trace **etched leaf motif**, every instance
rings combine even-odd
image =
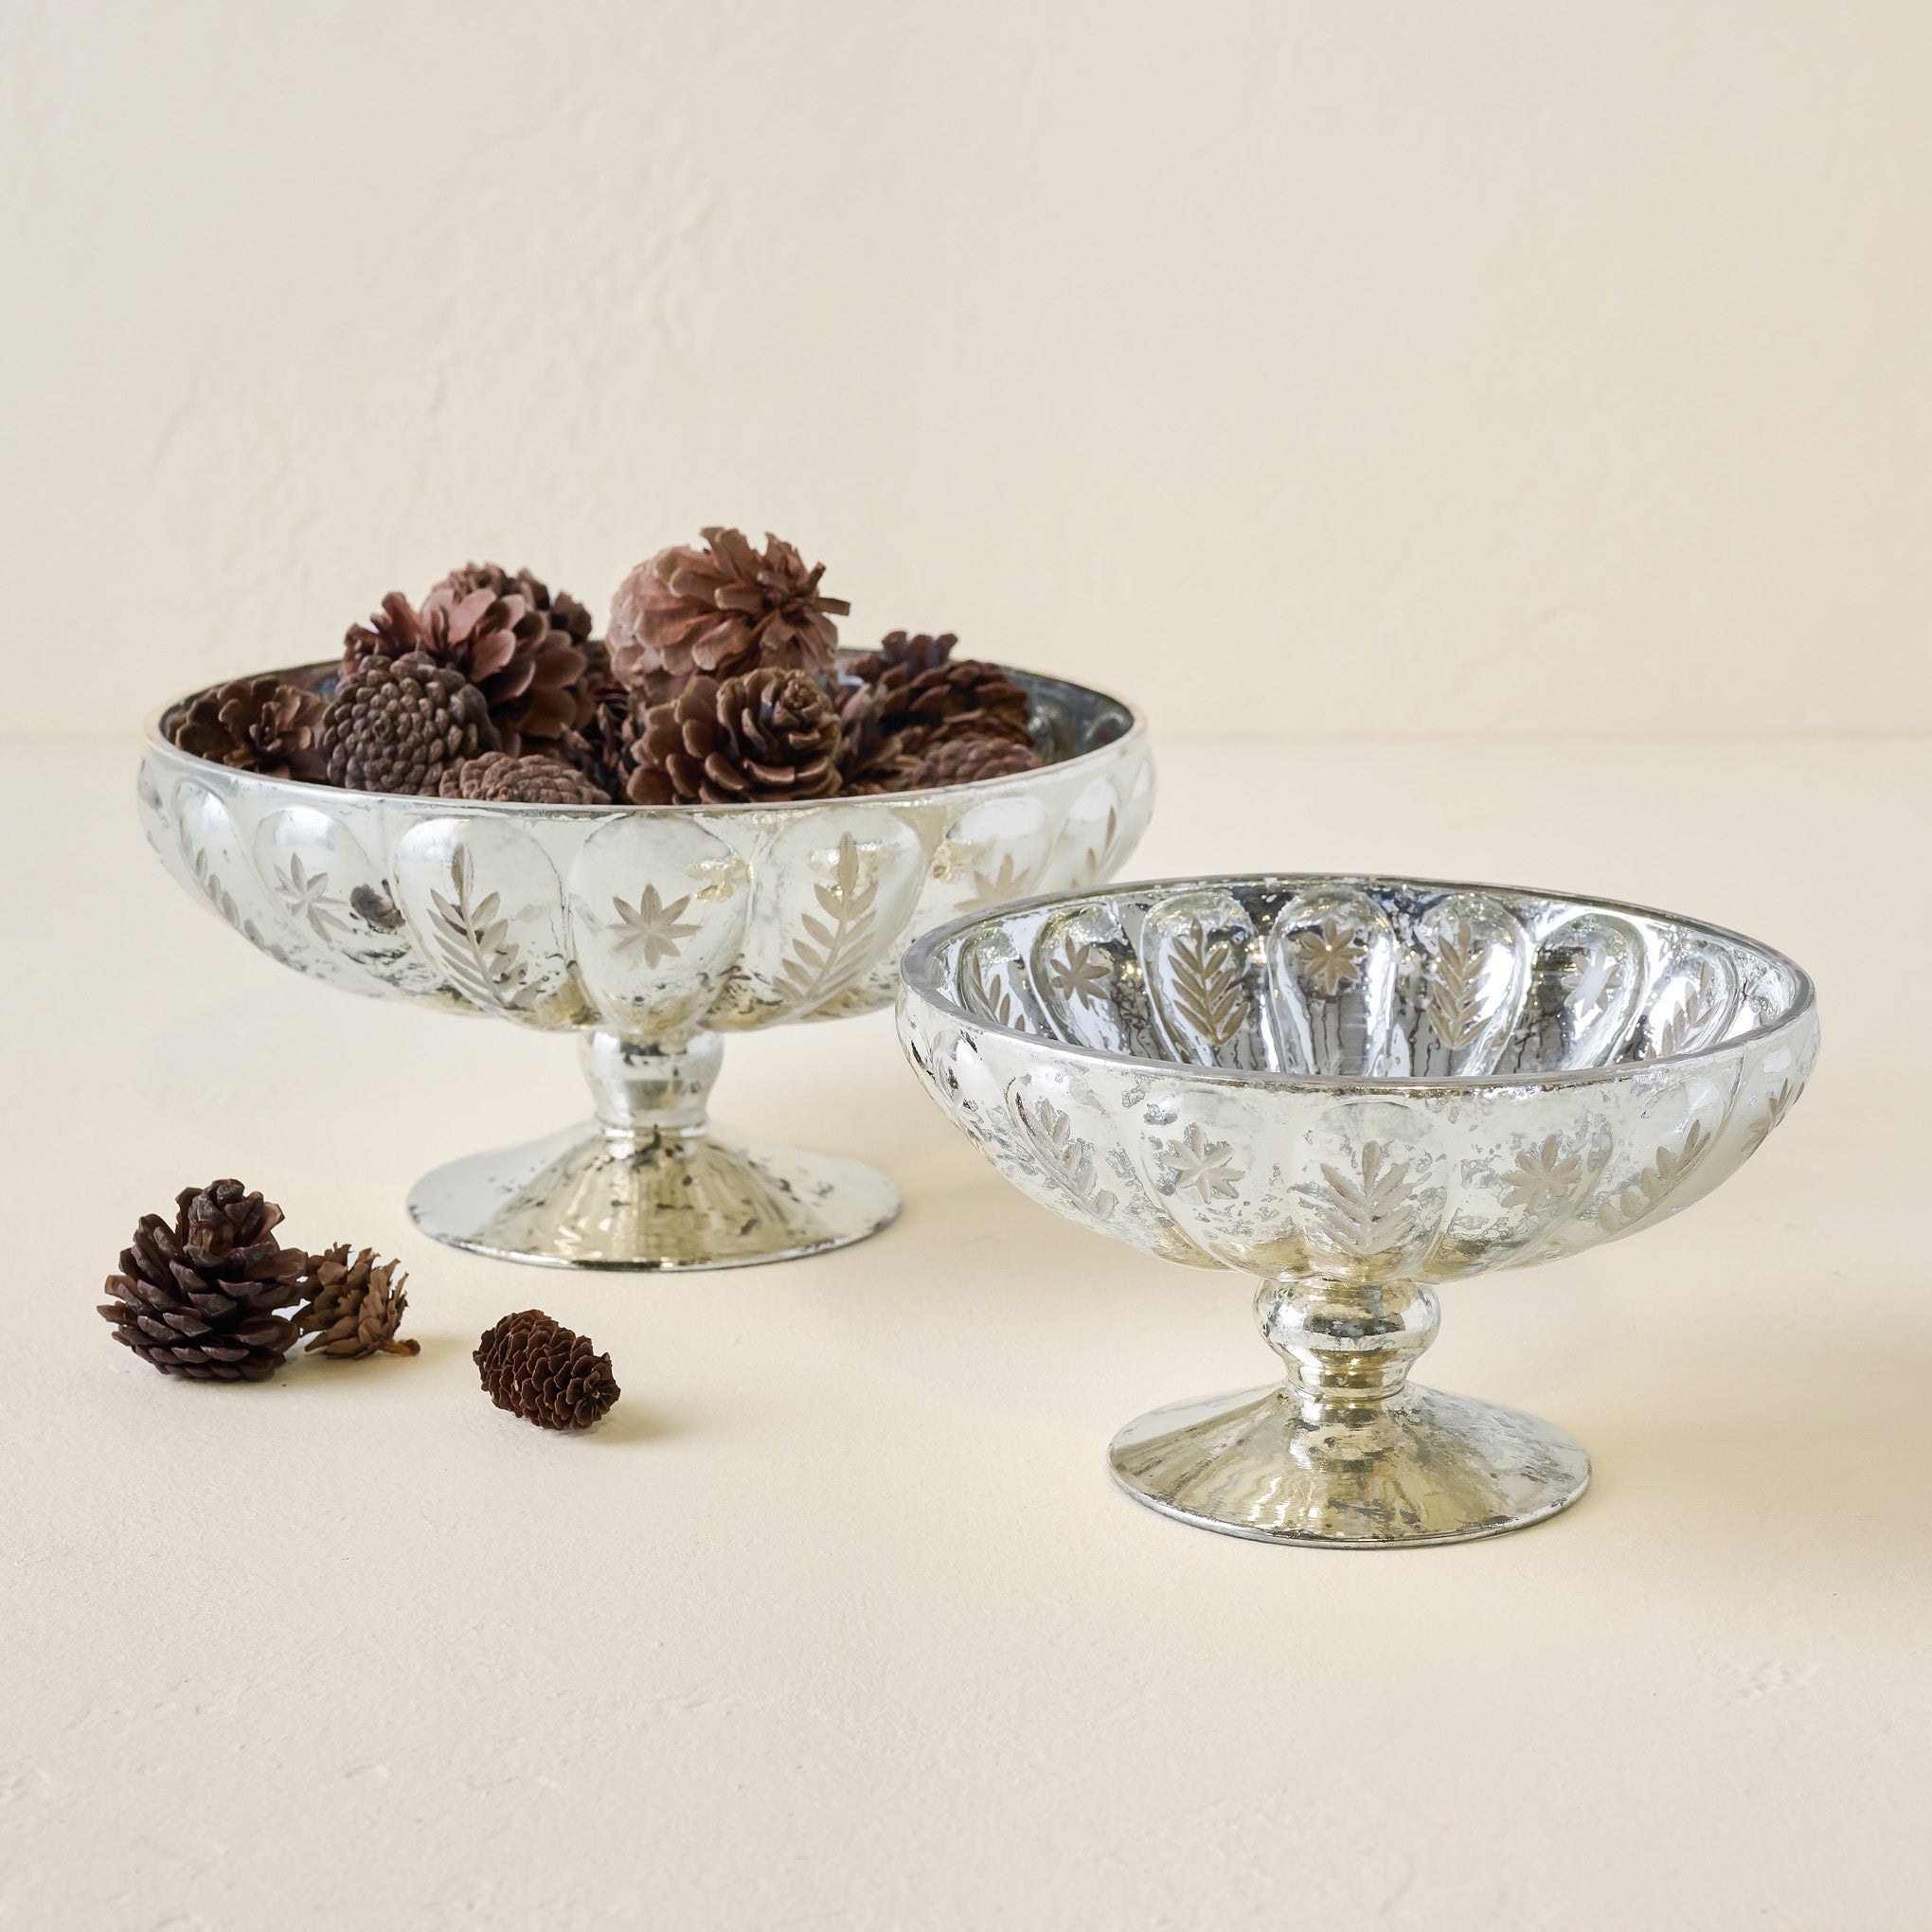
[[[1354,982],[1359,972],[1361,957],[1367,946],[1366,936],[1358,929],[1344,926],[1332,916],[1294,937],[1293,947],[1300,963],[1301,974],[1311,988],[1331,998]]]
[[[1072,883],[1069,889],[1080,890],[1085,886],[1100,884],[1104,880],[1114,862],[1118,828],[1118,812],[1117,806],[1109,805],[1102,842],[1099,848],[1089,847],[1085,852],[1081,876]]]
[[[1092,1146],[1086,1141],[1074,1136],[1070,1118],[1044,1098],[1035,1101],[1030,1111],[1016,1094],[1010,1105],[1041,1165],[1049,1176],[1064,1186],[1082,1208],[1097,1219],[1111,1215],[1117,1204],[1116,1195],[1099,1187]]]
[[[1425,1006],[1429,1022],[1438,1038],[1454,1051],[1472,1046],[1483,1030],[1484,1017],[1481,1008],[1481,975],[1487,953],[1466,921],[1458,920],[1442,935],[1430,960]]]
[[[1170,1183],[1175,1190],[1191,1190],[1203,1203],[1237,1196],[1245,1170],[1232,1168],[1232,1149],[1228,1143],[1208,1141],[1199,1124],[1190,1124],[1181,1141],[1171,1146],[1162,1160]]]
[[[467,847],[457,846],[449,866],[455,900],[432,888],[432,935],[453,985],[475,1004],[514,1011],[526,1011],[542,997],[542,988],[529,984],[520,945],[509,939],[509,921],[500,912],[500,895],[492,891],[480,901],[473,901],[474,867]]]
[[[1082,999],[1099,1004],[1108,985],[1109,966],[1106,957],[1099,946],[1068,937],[1058,956],[1050,957],[1047,962],[1047,977],[1055,992],[1064,1000]]]
[[[1601,1204],[1598,1222],[1606,1233],[1619,1233],[1652,1212],[1678,1187],[1709,1146],[1710,1138],[1702,1121],[1693,1123],[1679,1151],[1660,1146],[1634,1184]]]
[[[1325,1163],[1320,1170],[1332,1191],[1321,1203],[1322,1221],[1333,1243],[1360,1260],[1401,1246],[1413,1231],[1415,1217],[1414,1192],[1408,1181],[1408,1164],[1391,1161],[1382,1144],[1370,1141],[1362,1147],[1358,1174],[1350,1174]]]
[[[967,995],[975,1010],[996,1025],[1019,1031],[1030,1031],[1026,1015],[1003,975],[987,968],[984,953],[975,952],[968,959],[965,971]]]
[[[290,964],[286,950],[265,938],[242,911],[205,851],[194,844],[184,823],[177,828],[177,842],[181,856],[201,894],[217,914],[254,946],[281,964]]]
[[[615,895],[612,903],[616,922],[622,935],[615,940],[613,950],[620,954],[640,946],[647,968],[654,969],[662,960],[679,958],[682,941],[701,930],[698,924],[678,922],[691,902],[689,894],[666,907],[654,885],[647,885],[639,901],[634,905]]]
[[[284,906],[293,919],[305,921],[319,939],[328,941],[333,933],[350,931],[343,913],[348,909],[341,897],[328,893],[329,873],[308,873],[299,853],[292,856],[288,869],[277,869],[277,886]]]
[[[1580,1150],[1565,1151],[1560,1136],[1550,1135],[1535,1148],[1519,1153],[1512,1169],[1504,1173],[1501,1198],[1509,1207],[1533,1213],[1572,1200],[1586,1172]]]
[[[1748,1157],[1756,1152],[1782,1119],[1803,1090],[1802,1082],[1785,1082],[1781,1083],[1778,1093],[1768,1098],[1762,1110],[1751,1123],[1744,1134],[1743,1157]]]
[[[816,1002],[833,992],[868,959],[874,944],[876,880],[868,874],[853,836],[845,834],[837,849],[832,881],[815,885],[814,890],[820,916],[809,913],[800,919],[800,930],[781,962],[774,984],[783,999],[800,1007]]]
[[[1195,921],[1174,939],[1170,958],[1173,1004],[1179,1016],[1216,1047],[1226,1045],[1240,1030],[1247,1012],[1247,999],[1242,985],[1242,963],[1235,948],[1225,938],[1210,941],[1203,922]]]
[[[1696,982],[1687,989],[1685,997],[1652,1038],[1651,1057],[1667,1057],[1685,1051],[1721,1010],[1726,996],[1725,983],[1714,963],[1708,958],[1700,961]]]

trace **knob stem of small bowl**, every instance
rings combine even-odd
[[[1342,1412],[1378,1406],[1402,1393],[1413,1364],[1434,1340],[1440,1326],[1440,1307],[1434,1293],[1420,1284],[1399,1281],[1383,1284],[1302,1280],[1261,1283],[1255,1306],[1262,1336],[1289,1367],[1289,1387],[1305,1420],[1315,1422]]]

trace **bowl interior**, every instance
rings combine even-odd
[[[1684,1060],[1781,1025],[1812,1000],[1806,975],[1775,950],[1702,922],[1620,904],[1501,887],[1354,876],[1271,875],[1137,885],[1001,909],[929,935],[904,960],[908,987],[984,1025],[1110,1056],[1277,1078],[1377,1083],[1601,1077],[1608,1069]]]
[[[1029,724],[1043,763],[1059,764],[1117,742],[1133,728],[1136,715],[1126,704],[1103,692],[1054,677],[1008,667],[1008,673],[1027,690],[1030,701]],[[333,693],[339,673],[339,660],[332,660],[253,674],[276,676],[329,698]],[[203,692],[190,693],[164,708],[153,726],[156,735],[166,741],[174,723]],[[851,665],[877,654],[868,651],[840,651],[836,666],[841,685],[856,684]]]

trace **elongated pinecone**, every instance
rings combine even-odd
[[[340,1243],[313,1258],[300,1286],[309,1298],[295,1317],[299,1332],[312,1335],[305,1352],[320,1351],[334,1357],[365,1357],[379,1351],[413,1355],[420,1351],[418,1341],[397,1338],[396,1332],[408,1304],[399,1261],[377,1262],[372,1249],[363,1248],[351,1262],[348,1243]]]
[[[391,794],[437,795],[445,767],[500,747],[484,695],[458,671],[418,653],[395,658],[370,654],[343,674],[321,723],[320,744],[331,783],[366,791]]]
[[[593,1353],[593,1343],[564,1328],[540,1310],[527,1310],[504,1317],[483,1334],[473,1357],[478,1366],[482,1386],[496,1406],[550,1430],[581,1430],[599,1421],[621,1393],[613,1377],[609,1355]]]
[[[848,601],[825,597],[817,589],[825,565],[806,566],[796,548],[769,533],[761,554],[736,529],[707,526],[703,547],[681,546],[665,549],[629,573],[615,596],[608,635],[612,670],[652,706],[671,700],[697,674],[722,680],[759,669],[827,671],[832,665],[837,635],[832,617],[849,613]]]
[[[417,653],[459,672],[484,694],[499,742],[514,756],[526,741],[551,743],[588,710],[588,695],[581,688],[589,659],[568,622],[588,630],[588,614],[565,597],[562,612],[533,600],[550,595],[541,581],[524,575],[512,580],[495,565],[470,565],[438,582],[419,610],[401,593],[391,592],[367,625],[351,626],[343,645],[345,672],[374,657],[397,659]]]
[[[275,777],[319,780],[325,772],[317,745],[324,704],[318,695],[268,675],[233,681],[197,696],[170,728],[170,742],[192,756]]]
[[[492,752],[444,767],[439,787],[441,796],[476,800],[553,804],[611,803],[610,795],[576,767],[556,758],[529,753],[515,758],[502,752]]]
[[[164,1373],[198,1380],[264,1381],[280,1367],[297,1333],[295,1324],[277,1312],[304,1298],[298,1283],[311,1260],[301,1249],[281,1246],[271,1231],[282,1221],[281,1209],[232,1178],[180,1191],[172,1227],[162,1216],[145,1215],[105,1287],[114,1299],[98,1309],[121,1342]]]
[[[906,775],[903,782],[888,789],[912,790],[963,784],[1019,774],[1039,768],[1043,760],[1032,747],[992,736],[972,735],[961,737],[942,737],[931,743]]]
[[[627,796],[638,804],[723,803],[825,797],[838,791],[840,782],[835,761],[840,735],[839,719],[828,693],[805,671],[762,670],[718,684],[707,677],[694,678],[674,701],[650,709],[627,783]]]

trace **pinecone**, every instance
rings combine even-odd
[[[947,663],[957,643],[957,634],[910,634],[901,630],[885,635],[877,651],[855,651],[848,653],[840,668],[867,681],[875,681],[886,671],[896,670],[903,671],[908,679]]]
[[[529,753],[515,758],[502,752],[491,752],[443,767],[439,791],[443,797],[544,804],[609,804],[612,796],[571,764],[555,758]]]
[[[321,1351],[331,1356],[361,1358],[378,1351],[413,1355],[419,1352],[420,1343],[395,1336],[407,1305],[399,1261],[376,1262],[373,1251],[364,1247],[351,1262],[348,1243],[341,1243],[312,1259],[300,1286],[310,1298],[295,1317],[300,1333],[312,1334],[305,1352]]]
[[[575,768],[614,800],[623,798],[632,746],[641,723],[641,714],[630,689],[607,674],[591,686],[588,712],[579,726],[564,731],[557,742],[555,755]]]
[[[566,597],[562,612],[533,599],[550,595],[540,581],[526,576],[511,580],[495,565],[471,565],[440,581],[418,611],[402,593],[390,593],[367,626],[352,626],[344,640],[345,673],[374,657],[399,658],[417,653],[457,671],[483,692],[501,745],[514,756],[527,740],[551,743],[588,710],[588,695],[581,689],[589,660],[569,623],[589,629],[588,613]]]
[[[964,737],[943,736],[931,744],[900,784],[887,789],[913,790],[964,784],[1039,769],[1043,760],[1032,747],[992,736],[973,735]]]
[[[500,747],[485,696],[457,671],[416,652],[396,658],[370,654],[343,674],[320,726],[320,744],[330,782],[369,792],[436,796],[445,766]]]
[[[835,761],[840,737],[839,717],[824,689],[807,671],[762,670],[719,684],[707,677],[693,678],[675,701],[653,707],[633,754],[635,762],[627,781],[627,796],[638,804],[715,803],[819,798],[837,792],[841,783]]]
[[[827,671],[832,667],[837,639],[832,616],[849,613],[850,603],[818,593],[823,564],[807,569],[797,549],[769,533],[761,554],[738,530],[707,526],[702,533],[706,546],[669,547],[629,573],[615,596],[608,635],[612,669],[653,706],[673,700],[694,675],[722,680],[759,669]]]
[[[318,695],[269,675],[232,681],[197,696],[170,727],[170,742],[192,756],[273,777],[318,780],[324,776],[323,760],[316,747],[325,705]]]
[[[311,1260],[301,1249],[280,1246],[271,1232],[282,1221],[281,1209],[232,1178],[180,1191],[172,1228],[162,1216],[145,1215],[105,1286],[114,1300],[98,1308],[121,1342],[164,1373],[198,1380],[265,1381],[282,1363],[298,1332],[295,1323],[277,1312],[303,1299],[298,1283]]]
[[[840,710],[840,742],[837,761],[842,777],[841,795],[859,796],[903,789],[920,760],[919,745],[925,733],[910,730],[897,712],[896,695],[873,682],[862,684],[845,694]]]
[[[840,713],[847,742],[844,761],[849,777],[876,777],[861,760],[876,764],[880,753],[867,750],[868,735],[877,743],[890,744],[896,758],[917,757],[944,737],[993,737],[1020,745],[1031,745],[1028,694],[1001,667],[978,660],[951,660],[950,653],[957,640],[951,634],[937,637],[893,633],[884,639],[879,653],[849,653],[841,668],[859,681],[844,696]]]
[[[479,1368],[481,1383],[496,1406],[547,1429],[581,1430],[599,1422],[619,1397],[608,1354],[597,1355],[589,1339],[576,1335],[539,1310],[528,1310],[505,1316],[482,1336],[473,1357]]]

